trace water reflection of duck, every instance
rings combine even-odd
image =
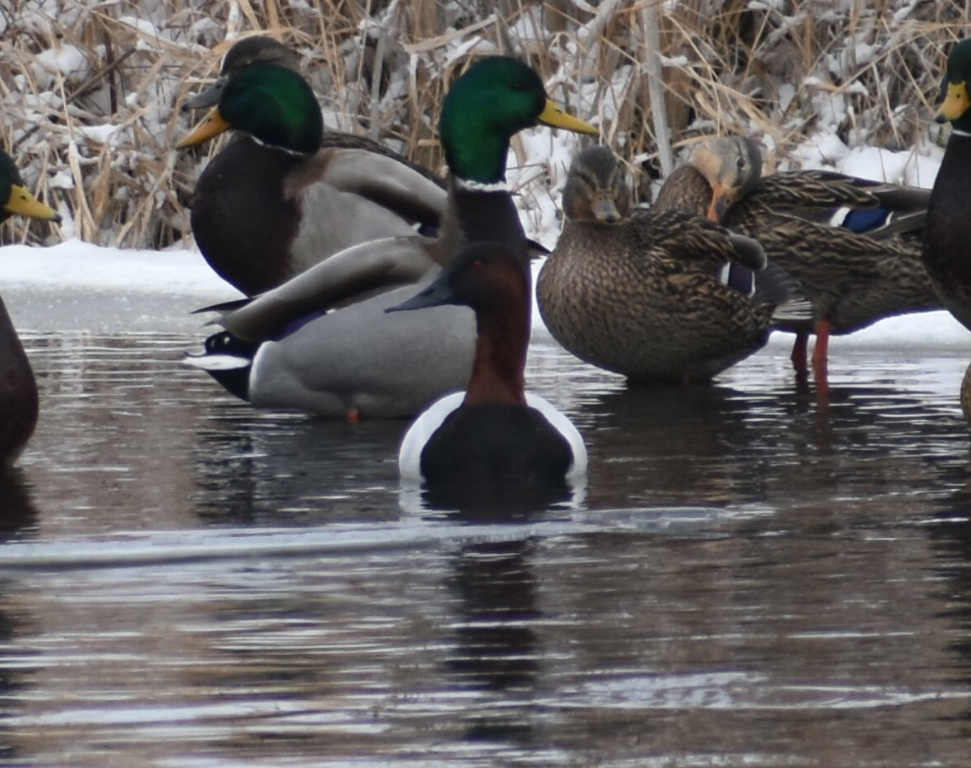
[[[332,417],[409,417],[443,393],[463,386],[468,378],[475,333],[468,312],[446,308],[408,315],[385,315],[384,309],[406,297],[386,294],[362,300],[363,295],[395,285],[412,285],[435,271],[428,266],[422,274],[401,274],[401,265],[415,255],[429,264],[447,264],[463,244],[483,240],[521,243],[525,238],[512,197],[504,182],[509,140],[514,133],[539,123],[589,133],[597,129],[562,112],[547,98],[542,79],[524,63],[507,57],[488,57],[474,64],[450,89],[441,110],[440,133],[450,171],[449,209],[438,238],[430,243],[419,237],[388,238],[348,249],[251,302],[224,315],[218,322],[227,331],[208,340],[207,354],[195,360],[234,393],[258,406],[299,408]],[[308,314],[335,306],[341,308],[307,322]]]
[[[727,387],[684,388],[677,386],[659,386],[650,388],[637,387],[590,397],[580,407],[591,457],[588,498],[589,507],[628,507],[632,504],[712,504],[760,500],[764,492],[761,461],[753,461],[752,443],[772,443],[774,431],[784,432],[786,423],[752,413],[751,397]],[[778,409],[784,406],[773,396],[770,408]]]
[[[38,514],[33,502],[30,487],[20,467],[0,467],[0,542],[8,540],[35,524]]]
[[[412,310],[445,305],[470,306],[476,314],[477,335],[472,372],[465,392],[446,396],[427,409],[409,429],[402,442],[398,463],[404,481],[424,481],[429,489],[441,488],[449,497],[468,495],[470,500],[500,493],[496,502],[516,496],[514,489],[555,489],[566,495],[568,483],[585,475],[587,459],[582,439],[572,423],[546,400],[525,390],[525,369],[530,319],[530,280],[525,240],[516,248],[510,244],[484,242],[466,246],[426,289],[388,311]]]
[[[36,383],[29,361],[4,304],[0,297],[0,468],[15,461],[33,433],[38,417],[38,395]],[[36,200],[26,189],[22,178],[12,158],[0,149],[0,223],[13,215],[59,222],[61,217],[52,209]]]

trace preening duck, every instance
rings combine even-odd
[[[952,129],[931,195],[922,248],[923,263],[944,306],[966,327],[971,329],[971,196],[971,96],[968,89],[971,82],[971,39],[955,44],[948,57],[941,93],[942,103],[936,115],[937,123],[951,122]]]
[[[477,332],[473,367],[465,392],[448,395],[434,404],[415,421],[403,439],[399,455],[399,470],[404,479],[423,480],[428,484],[525,482],[551,485],[584,476],[588,459],[582,439],[573,425],[545,399],[525,391],[525,365],[530,332],[530,277],[525,248],[508,243],[481,242],[466,246],[429,286],[407,301],[389,308],[388,312],[454,305],[471,307],[475,314]]]
[[[930,196],[927,190],[874,182],[825,171],[802,171],[761,176],[762,160],[757,144],[747,137],[710,138],[695,149],[689,162],[667,178],[653,207],[662,210],[683,210],[707,216],[736,232],[759,240],[768,259],[796,279],[813,308],[812,318],[799,322],[780,322],[777,327],[797,333],[792,359],[798,373],[805,376],[808,334],[816,333],[813,365],[818,391],[827,392],[828,337],[851,333],[889,316],[941,308],[919,259],[920,232]],[[834,226],[833,216],[848,209],[858,212],[842,219],[843,226]],[[881,214],[863,222],[862,210]],[[888,224],[889,213],[898,217]]]
[[[31,366],[4,304],[0,297],[0,469],[14,462],[26,445],[35,428],[38,416],[38,391]],[[12,158],[0,149],[0,223],[13,215],[59,222],[61,218],[55,211],[37,200],[28,191]]]
[[[217,273],[248,296],[266,292],[346,247],[381,238],[418,235],[418,226],[437,231],[448,198],[442,181],[372,141],[347,134],[325,133],[320,109],[313,92],[301,75],[275,58],[245,56],[232,59],[232,67],[214,90],[202,94],[202,104],[216,96],[219,104],[178,146],[195,146],[231,128],[245,135],[227,146],[207,165],[195,188],[191,213],[192,232],[207,262]]]
[[[757,242],[733,234],[700,216],[676,211],[659,212],[639,210],[630,215],[626,180],[614,154],[603,146],[585,150],[574,159],[563,194],[564,226],[556,247],[543,265],[537,282],[537,299],[542,318],[556,340],[579,359],[639,382],[704,382],[765,345],[777,307],[794,298],[791,282],[760,275],[752,276],[767,265]],[[744,284],[738,285],[729,279],[737,266],[746,267]]]
[[[447,93],[440,118],[440,134],[450,175],[447,211],[438,238],[397,237],[361,244],[327,259],[280,287],[224,314],[217,322],[227,330],[209,339],[206,355],[193,361],[256,406],[296,408],[332,417],[409,417],[445,392],[463,387],[469,378],[475,338],[473,317],[465,310],[447,307],[405,315],[386,315],[384,309],[402,300],[413,287],[361,300],[362,294],[431,280],[438,266],[447,264],[463,245],[483,240],[500,241],[519,249],[525,237],[513,200],[504,182],[509,139],[518,131],[538,123],[593,134],[597,129],[563,112],[547,98],[541,78],[525,64],[508,57],[488,57],[472,65]],[[308,322],[308,314],[338,308]]]

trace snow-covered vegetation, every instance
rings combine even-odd
[[[945,131],[930,120],[947,48],[971,28],[966,3],[955,0],[668,0],[662,4],[640,0],[498,0],[20,0],[0,4],[0,144],[16,155],[28,185],[66,217],[60,228],[10,222],[0,234],[4,242],[34,238],[51,243],[72,236],[103,245],[159,249],[189,235],[186,209],[202,165],[219,144],[195,153],[179,153],[173,146],[191,122],[180,105],[216,75],[222,55],[242,34],[269,33],[297,49],[331,127],[376,137],[431,168],[442,168],[435,126],[442,94],[470,56],[503,51],[528,60],[543,74],[552,97],[602,128],[602,139],[625,157],[638,177],[641,198],[650,199],[650,182],[701,134],[738,132],[754,136],[765,149],[767,170],[834,166],[854,173],[927,186],[932,182]],[[558,192],[578,138],[541,129],[523,134],[514,142],[510,179],[520,190],[524,217],[531,234],[551,245],[559,229]]]

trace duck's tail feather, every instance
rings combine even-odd
[[[800,282],[786,270],[772,261],[757,275],[753,299],[756,303],[774,306],[773,319],[794,322],[811,322],[813,315],[812,304],[805,296]]]
[[[772,314],[773,324],[782,325],[788,327],[793,326],[808,325],[812,323],[814,316],[813,305],[809,300],[801,297],[788,300],[776,306]]]
[[[249,304],[254,299],[251,297],[243,297],[219,303],[193,310],[191,314],[199,314],[211,312],[216,312],[223,314],[233,311]]]
[[[224,331],[207,338],[204,352],[196,354],[188,354],[185,359],[186,364],[206,371],[231,394],[245,401],[249,401],[249,379],[253,361],[258,345],[245,342]]]

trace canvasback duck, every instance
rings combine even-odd
[[[470,481],[496,483],[515,481],[553,485],[581,477],[586,473],[587,457],[582,438],[568,419],[543,398],[525,391],[524,373],[530,332],[530,276],[526,252],[507,243],[481,242],[466,246],[432,283],[412,298],[386,310],[392,312],[450,305],[470,307],[474,311],[477,331],[474,362],[465,392],[448,395],[435,403],[414,422],[403,439],[399,455],[401,477],[433,484]]]

